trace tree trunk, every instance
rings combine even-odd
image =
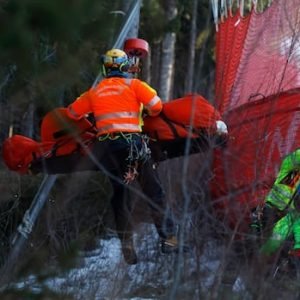
[[[189,48],[189,49],[187,61],[187,74],[185,84],[185,94],[193,92],[194,73],[195,55],[195,49],[196,41],[197,29],[196,24],[197,26],[197,14],[198,0],[193,0],[192,23],[191,21],[190,39]]]
[[[210,94],[210,90],[209,92],[208,89],[211,89],[211,85],[208,86],[207,82],[204,79],[204,75],[206,78],[207,74],[203,74],[203,67],[205,60],[205,55],[207,52],[209,48],[208,47],[208,37],[206,37],[197,56],[197,61],[195,61],[196,68],[194,69],[196,70],[194,76],[195,80],[194,81],[194,90],[198,91],[202,91],[202,95],[203,93],[205,97],[206,95],[207,97],[206,92]],[[205,28],[208,28],[210,23],[210,16],[207,16]]]
[[[151,64],[150,69],[151,67],[151,72],[152,76],[151,77],[151,81],[149,81],[154,88],[159,91],[160,77],[160,73],[161,67],[160,69],[161,59],[161,55],[160,57],[161,49],[161,44],[159,43],[155,43],[152,45],[151,56]],[[160,91],[159,94],[160,96]]]
[[[161,60],[159,94],[163,101],[168,102],[172,97],[172,92],[174,72],[175,49],[176,39],[176,32],[169,31],[165,33],[162,43]],[[165,2],[165,8],[166,6],[165,12],[167,20],[170,22],[177,17],[178,12],[176,2],[175,0],[169,0]]]

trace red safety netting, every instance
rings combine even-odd
[[[231,138],[226,150],[216,153],[214,163],[215,176],[212,185],[213,202],[218,211],[233,225],[245,226],[245,213],[262,201],[274,180],[283,156],[300,147],[300,15],[300,0],[277,0],[265,11],[259,14],[253,10],[246,18],[240,18],[239,11],[234,17],[229,17],[221,24],[217,33],[216,69],[216,104],[228,125]]]
[[[247,31],[250,18],[250,14],[246,17],[241,17],[239,10],[235,15],[231,16],[219,25],[218,32],[216,36],[216,65],[215,88],[215,100],[219,111],[224,112],[230,104],[231,91],[235,81],[236,75],[242,52]]]
[[[213,199],[215,206],[222,215],[224,214],[232,224],[238,220],[245,222],[245,213],[256,206],[264,200],[264,197],[272,185],[275,175],[279,168],[281,160],[284,156],[299,147],[300,135],[300,88],[283,93],[279,96],[273,96],[253,102],[248,103],[231,112],[228,124],[230,135],[230,139],[226,150],[217,152],[215,156],[214,166]]]
[[[264,95],[265,97],[300,86],[300,53],[299,49],[300,43],[300,15],[299,11],[300,1],[296,0],[282,1],[276,1],[262,14],[252,13],[249,27],[240,64],[238,69],[235,83],[232,92],[229,109],[236,107],[250,101],[255,101],[255,95]]]
[[[298,8],[300,7],[300,0],[291,0],[287,1],[277,0],[263,13],[257,13],[253,10],[250,15],[244,18],[240,17],[239,11],[232,17],[228,17],[225,22],[220,24],[216,42],[216,98],[218,109],[222,113],[248,102],[255,101],[257,95],[265,97],[300,86],[300,13]]]

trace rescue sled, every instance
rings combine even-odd
[[[5,140],[2,149],[3,160],[8,168],[21,174],[33,173],[59,174],[98,169],[89,156],[90,150],[97,137],[97,131],[91,118],[87,117],[77,121],[71,119],[67,116],[66,108],[57,108],[46,115],[42,121],[40,131],[40,142],[21,135],[15,135]],[[155,162],[184,155],[186,153],[194,153],[206,151],[208,148],[222,146],[227,142],[227,130],[221,132],[217,122],[222,122],[219,112],[201,95],[193,94],[164,103],[162,113],[156,117],[144,117],[143,132],[150,137],[150,146]]]

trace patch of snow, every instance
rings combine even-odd
[[[197,287],[197,292],[193,284],[194,294],[199,294],[198,286],[201,289],[209,289],[214,282],[216,271],[220,264],[218,257],[218,251],[215,245],[211,242],[207,244],[201,257],[197,257],[196,251],[185,252],[180,260],[177,254],[160,254],[159,239],[154,226],[145,223],[135,234],[134,237],[139,262],[135,265],[127,265],[123,259],[120,242],[118,238],[114,237],[108,240],[102,239],[98,241],[98,246],[96,250],[81,253],[80,262],[79,266],[58,277],[47,279],[44,283],[48,288],[54,291],[72,295],[76,299],[96,299],[100,300],[109,299],[153,300],[158,298],[154,295],[159,290],[162,294],[169,288],[178,288],[173,283],[176,272],[180,272],[180,278],[192,278]],[[38,288],[39,284],[36,281],[34,276],[31,276],[23,282],[18,284],[18,288],[31,287]],[[192,289],[187,279],[185,283],[180,281],[180,288],[189,291]],[[204,272],[206,277],[197,276],[200,272]],[[197,281],[201,278],[201,282]]]

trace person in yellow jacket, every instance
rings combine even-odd
[[[266,255],[270,255],[276,252],[288,238],[292,236],[294,241],[293,246],[289,253],[294,256],[300,257],[300,186],[299,184],[292,197],[293,204],[293,208],[290,208],[284,216],[277,221],[273,227],[271,236],[267,240],[262,246],[260,250],[262,254]]]
[[[274,183],[268,194],[267,194],[264,202],[264,206],[256,208],[252,215],[254,215],[253,220],[251,227],[256,228],[260,231],[263,229],[268,232],[279,219],[286,215],[287,211],[294,210],[294,205],[293,196],[296,190],[300,185],[300,148],[296,148],[296,149],[287,155],[283,158],[277,175]]]
[[[166,207],[163,190],[157,173],[152,162],[150,150],[147,146],[147,138],[142,133],[142,113],[154,117],[162,111],[162,102],[156,91],[146,83],[136,78],[131,78],[130,69],[132,65],[126,53],[119,49],[111,49],[102,56],[102,62],[104,79],[80,96],[68,106],[68,117],[78,120],[91,113],[94,117],[97,130],[97,140],[91,151],[101,167],[108,172],[114,193],[111,201],[115,217],[117,231],[121,242],[123,255],[127,263],[132,264],[137,263],[137,258],[132,237],[132,223],[130,202],[128,198],[128,183],[136,177],[148,199],[147,203],[150,208],[152,217],[161,240],[162,251],[166,252],[179,249],[176,234],[176,227],[171,217],[165,215]]]

